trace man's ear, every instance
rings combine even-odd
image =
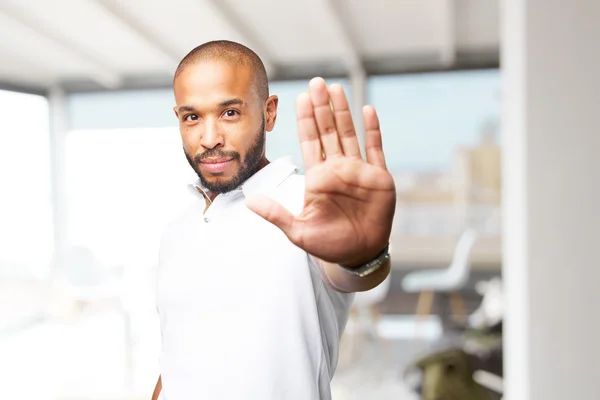
[[[274,127],[276,122],[278,102],[278,98],[276,95],[272,95],[266,100],[265,107],[266,111],[265,120],[265,128],[267,132],[272,131]]]

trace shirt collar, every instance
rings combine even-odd
[[[294,164],[291,156],[286,156],[278,159],[264,167],[252,176],[238,188],[230,192],[219,196],[227,196],[241,191],[247,197],[256,194],[263,193],[278,186],[288,177],[297,171],[297,167]],[[209,191],[204,187],[198,179],[189,185],[190,189],[197,195],[199,190],[208,198]]]

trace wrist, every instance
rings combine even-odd
[[[390,255],[389,250],[389,244],[383,250],[378,253],[375,257],[368,261],[355,267],[346,266],[339,263],[339,267],[354,275],[361,277],[361,278],[372,274],[379,270],[385,266],[389,266]]]
[[[339,263],[339,265],[345,267],[343,268],[352,269],[359,268],[370,262],[377,259],[382,256],[389,251],[389,243],[387,243],[381,247],[374,253],[367,253],[359,258],[349,262]]]

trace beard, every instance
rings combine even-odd
[[[260,162],[263,158],[265,146],[265,119],[263,119],[260,130],[256,135],[256,141],[248,149],[242,161],[240,153],[233,151],[225,151],[218,149],[211,149],[192,158],[184,151],[187,160],[192,168],[198,176],[202,185],[212,193],[220,194],[229,192],[238,188],[258,171]],[[200,169],[199,165],[205,158],[229,158],[240,163],[239,169],[231,179],[224,179],[218,178],[212,181],[208,181]]]

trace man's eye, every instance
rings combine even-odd
[[[238,113],[236,110],[228,110],[223,114],[227,117],[234,117],[239,114]]]
[[[183,119],[186,121],[197,121],[198,119],[198,115],[194,114],[189,114]]]

